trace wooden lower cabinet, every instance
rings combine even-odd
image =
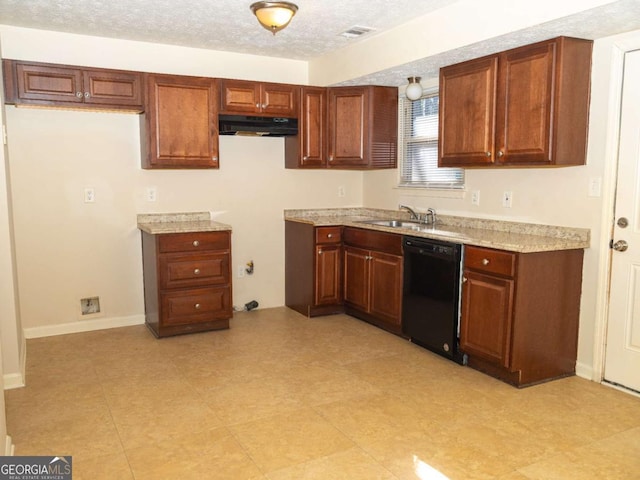
[[[219,231],[152,235],[142,231],[143,262],[146,324],[156,337],[161,337],[208,330],[229,328],[229,319],[233,316],[231,280],[231,248],[229,231]]]
[[[511,384],[521,387],[564,376],[573,375],[575,371],[582,276],[583,250],[576,250],[530,253],[515,253],[471,246],[465,248],[460,331],[460,350],[467,354],[469,366],[485,372]]]
[[[309,317],[320,315],[343,312],[342,291],[342,227],[336,226],[316,227],[310,224],[291,221],[285,221],[285,305]]]
[[[345,228],[343,233],[344,249],[344,297],[346,312],[397,334],[402,334],[401,320],[403,259],[401,242],[403,237],[399,235],[354,228]]]

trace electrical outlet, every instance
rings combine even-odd
[[[95,201],[95,192],[93,188],[85,188],[84,191],[84,202],[87,203],[94,203]]]
[[[148,187],[146,191],[146,200],[149,202],[155,202],[157,199],[157,188],[155,187]]]
[[[237,272],[237,276],[240,277],[244,277],[245,275],[245,266],[239,266]]]
[[[588,195],[591,197],[600,197],[602,194],[602,178],[600,177],[596,177],[594,178],[590,178],[589,181],[589,191]]]
[[[503,196],[502,202],[502,206],[505,208],[511,208],[512,206],[513,193],[510,191],[504,191]]]
[[[344,186],[339,186],[338,189],[338,197],[345,197],[346,193],[345,188]]]
[[[471,194],[471,202],[472,204],[477,206],[480,205],[480,191],[478,190],[473,190]]]

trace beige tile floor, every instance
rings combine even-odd
[[[142,326],[30,340],[27,349],[27,387],[6,392],[8,429],[19,455],[73,455],[75,480],[248,479],[350,479],[640,479],[640,398],[575,377],[519,390],[466,367],[458,366],[406,341],[351,317],[340,315],[309,319],[283,307],[236,314],[229,330],[157,340]]]

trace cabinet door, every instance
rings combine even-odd
[[[260,111],[265,114],[286,117],[296,117],[298,102],[298,88],[292,85],[285,84],[261,83],[260,107]]]
[[[346,302],[359,309],[364,311],[368,311],[369,305],[369,251],[352,247],[344,247],[344,298]]]
[[[220,109],[222,113],[239,113],[243,114],[250,113],[258,113],[261,111],[260,84],[256,82],[240,80],[222,80],[220,89],[221,91],[221,102]]]
[[[365,154],[365,147],[368,143],[368,111],[367,92],[366,88],[331,88],[329,92],[329,156],[328,160],[329,166],[362,166],[367,164],[368,160]]]
[[[370,280],[370,313],[387,322],[396,325],[401,325],[402,292],[403,262],[402,257],[378,252],[371,252],[370,269],[371,269]]]
[[[61,102],[70,103],[82,103],[84,99],[82,84],[82,74],[79,69],[51,66],[16,63],[17,95],[20,100],[32,100],[49,101],[53,104]]]
[[[302,98],[301,102],[302,106],[299,118],[300,150],[301,157],[298,164],[303,167],[322,167],[326,165],[326,157],[327,147],[326,143],[327,111],[327,97],[325,88],[309,87],[304,87],[302,91]]]
[[[133,72],[123,72],[100,70],[84,70],[83,75],[84,99],[85,103],[91,104],[110,105],[117,106],[142,108],[142,78],[141,74]]]
[[[143,168],[218,168],[218,141],[216,84],[214,80],[205,78],[169,76],[165,75],[149,75],[147,81],[148,94],[145,118],[147,150],[143,156]]]
[[[494,162],[494,129],[498,60],[497,56],[492,56],[440,69],[439,130],[439,159],[438,163],[439,167],[480,166]]]
[[[496,125],[496,153],[498,162],[506,164],[551,163],[551,126],[554,92],[554,75],[556,60],[556,43],[550,42],[513,50],[500,55],[500,71],[498,87],[499,95],[497,104]]]
[[[477,356],[507,368],[510,366],[511,330],[512,321],[514,280],[502,278],[471,271],[465,269],[462,296],[462,308],[460,330],[460,350],[472,356]]]
[[[342,249],[340,246],[332,245],[318,245],[316,248],[316,267],[315,290],[315,305],[332,304],[337,304],[341,302],[341,281]]]

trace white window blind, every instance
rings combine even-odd
[[[400,114],[400,156],[401,162],[400,177],[400,186],[459,189],[464,188],[464,170],[457,168],[438,168],[437,164],[438,156],[438,118],[439,96],[437,91],[424,94],[422,98],[414,101],[401,97],[399,102]]]

